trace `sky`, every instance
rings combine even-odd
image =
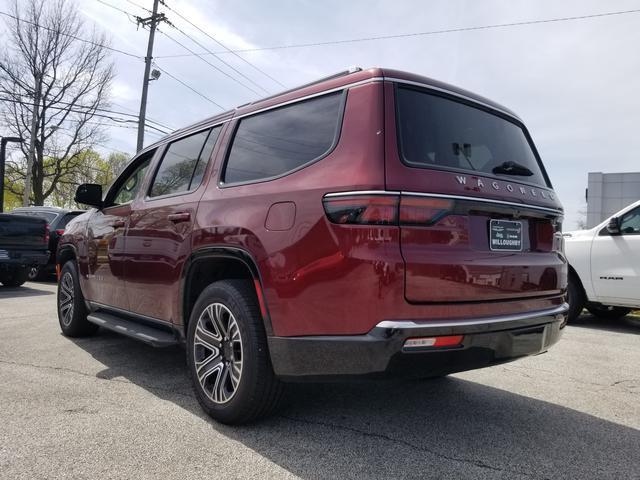
[[[333,1],[259,1],[165,0],[174,11],[160,7],[171,22],[193,39],[166,24],[160,26],[154,48],[155,61],[166,73],[150,84],[147,117],[175,129],[220,112],[221,108],[169,77],[170,73],[225,109],[280,91],[353,66],[370,67],[379,66],[405,70],[441,80],[483,95],[514,110],[526,123],[565,210],[565,230],[574,228],[586,207],[585,192],[588,171],[619,172],[640,171],[640,54],[640,13],[561,22],[321,46],[265,50],[237,53],[281,83],[277,83],[229,52],[205,59],[252,89],[247,88],[191,54],[187,50],[170,39],[167,34],[195,52],[203,52],[202,46],[216,53],[225,50],[179,17],[177,11],[233,51],[268,47],[575,16],[640,8],[640,0],[513,0]],[[132,16],[149,16],[141,7],[151,8],[153,0],[102,0],[75,0],[88,25],[107,31],[112,47],[145,57],[148,33],[131,21]],[[112,87],[112,109],[134,113],[138,112],[144,64],[142,60],[113,52],[117,76]],[[136,134],[135,129],[111,128],[103,150],[135,152]],[[158,140],[159,133],[147,133],[144,144]],[[0,0],[0,10],[8,12],[10,0]]]

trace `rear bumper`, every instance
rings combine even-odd
[[[0,248],[0,268],[21,266],[44,265],[48,263],[50,256],[49,251],[33,250],[5,249]]]
[[[276,375],[285,380],[300,380],[308,378],[393,375],[391,376],[435,376],[488,366],[543,352],[558,341],[566,321],[567,303],[549,310],[497,317],[440,321],[383,321],[365,335],[345,336],[269,337],[270,354]],[[409,351],[402,349],[407,338],[439,336],[443,335],[464,335],[461,346],[450,348],[425,348]]]

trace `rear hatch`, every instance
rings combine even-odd
[[[0,214],[0,249],[19,249],[23,250],[30,249],[46,250],[48,239],[48,225],[46,220],[35,217],[12,214]]]
[[[494,301],[561,294],[566,285],[566,262],[560,253],[562,211],[526,129],[517,119],[492,107],[427,89],[386,82],[385,101],[395,114],[387,117],[385,170],[387,190],[401,191],[400,208],[401,250],[405,263],[405,296],[410,303],[448,303]]]

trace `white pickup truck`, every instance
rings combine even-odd
[[[598,317],[611,318],[620,318],[635,308],[640,308],[640,200],[618,212],[594,228],[587,230],[568,232],[564,234],[565,251],[569,264],[568,300],[570,305],[569,321],[578,317],[583,308]]]

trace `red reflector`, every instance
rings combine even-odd
[[[435,198],[426,198],[406,196],[402,196],[400,204],[400,223],[406,225],[431,225],[436,223],[453,209],[454,202],[450,200]]]
[[[449,347],[460,346],[463,339],[463,335],[456,335],[452,336],[426,337],[412,338],[405,340],[404,348],[411,349],[409,348],[442,347]]]
[[[398,197],[395,195],[359,195],[351,197],[327,198],[323,199],[323,205],[328,218],[331,222],[339,224],[380,225],[392,225],[397,224]]]
[[[59,236],[63,235],[65,230],[63,229],[56,229],[55,231],[58,236]]]

